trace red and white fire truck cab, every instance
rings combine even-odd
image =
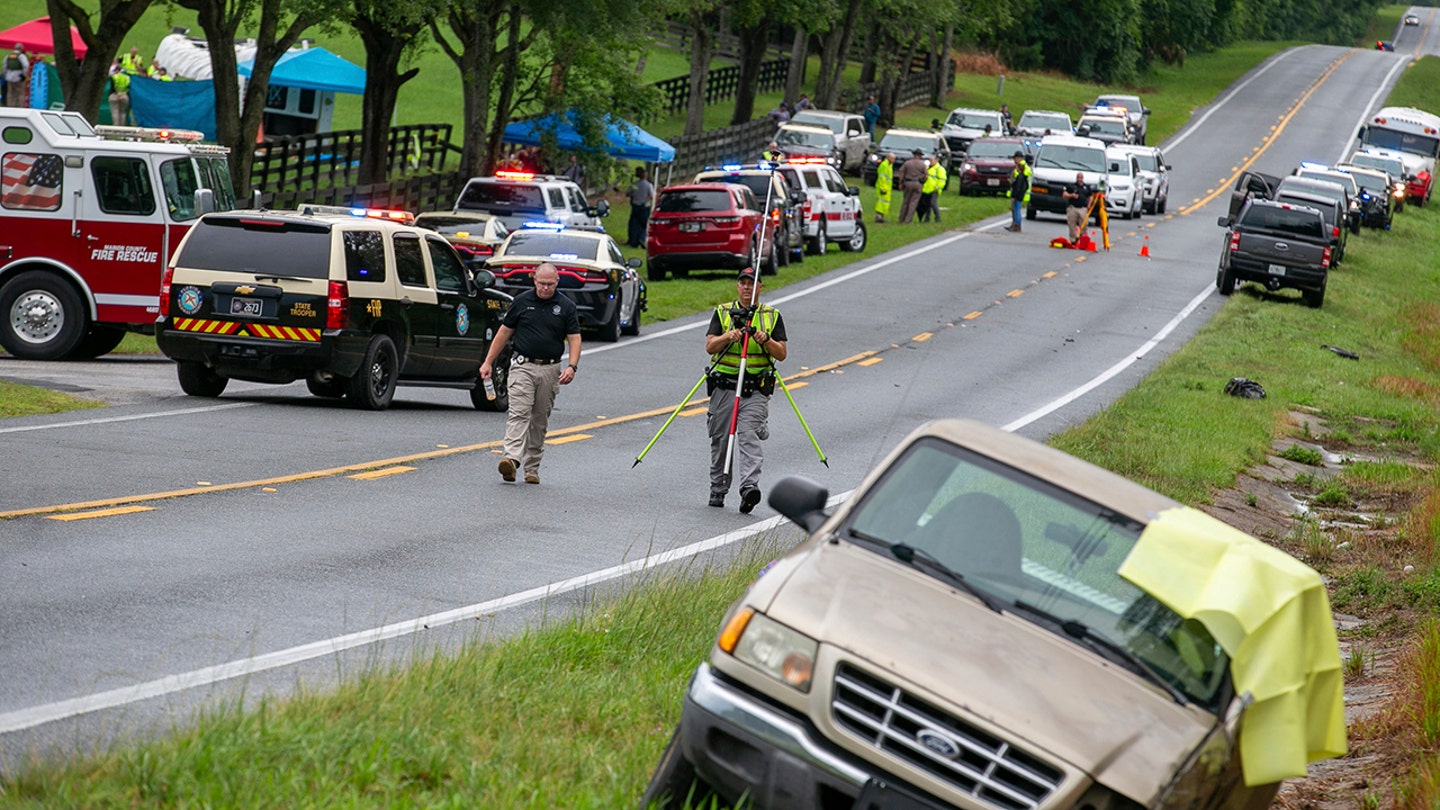
[[[4,173],[0,183],[0,346],[18,358],[43,360],[93,358],[113,350],[127,331],[154,333],[162,273],[171,253],[197,217],[211,210],[234,210],[236,203],[224,146],[199,144],[200,132],[123,127],[92,127],[82,115],[67,111],[0,108],[0,156]]]
[[[1423,206],[1430,198],[1437,161],[1440,157],[1440,117],[1418,109],[1402,107],[1387,107],[1378,111],[1358,131],[1363,150],[1400,158],[1405,170],[1406,197]]]

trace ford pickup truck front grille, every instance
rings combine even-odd
[[[898,687],[853,666],[842,664],[837,671],[831,711],[837,724],[888,755],[924,771],[993,806],[1005,810],[1027,810],[1038,807],[1063,782],[1064,772]]]

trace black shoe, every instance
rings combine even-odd
[[[761,500],[761,494],[759,489],[754,487],[748,487],[741,490],[741,500],[739,508],[740,513],[745,514],[751,513],[754,508]]]
[[[723,494],[716,494],[712,493],[709,498],[708,505],[711,507],[724,507],[725,495]]]

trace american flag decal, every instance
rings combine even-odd
[[[61,199],[61,185],[63,178],[63,162],[59,156],[50,154],[6,153],[3,159],[3,178],[0,182],[0,204],[6,208],[23,209],[54,210],[59,208]]]

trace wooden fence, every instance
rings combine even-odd
[[[774,135],[777,126],[768,117],[753,120],[739,125],[710,130],[696,135],[673,138],[668,142],[677,149],[674,163],[660,169],[662,177],[669,176],[673,182],[680,182],[678,178],[687,179],[696,172],[708,166],[737,162],[755,161]]]
[[[377,184],[339,186],[305,189],[288,189],[281,192],[263,195],[263,205],[277,210],[294,209],[301,203],[399,209],[415,212],[449,210],[454,206],[459,191],[468,177],[458,171],[417,175]]]
[[[734,65],[709,71],[705,89],[706,105],[734,98],[738,93],[740,81],[740,68]],[[653,83],[664,94],[663,112],[669,116],[688,110],[690,90],[690,75],[685,75]],[[789,69],[789,59],[763,61],[756,84],[759,91],[775,91],[784,89]]]
[[[251,175],[251,187],[261,189],[317,189],[349,186],[357,180],[362,142],[362,130],[345,130],[325,133],[267,138],[256,146]],[[459,150],[450,143],[453,126],[449,124],[423,124],[391,127],[388,138],[388,175],[442,172],[447,152]]]

